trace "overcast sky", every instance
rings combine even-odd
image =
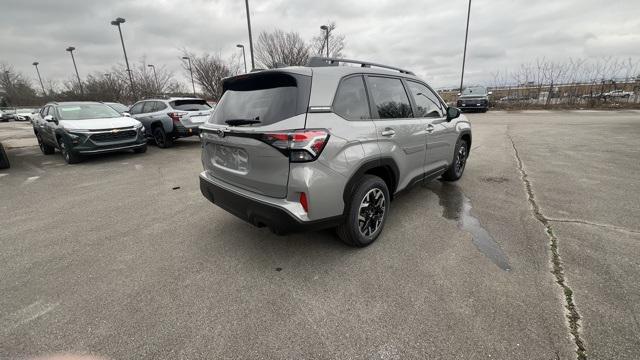
[[[36,75],[31,62],[39,61],[43,79],[61,82],[73,76],[73,66],[65,47],[76,46],[76,59],[81,76],[96,72],[103,73],[115,64],[124,63],[117,29],[108,23],[116,17],[125,17],[123,32],[130,61],[139,61],[145,56],[148,63],[167,66],[180,81],[186,78],[179,61],[181,47],[197,53],[207,52],[220,53],[225,59],[240,51],[234,45],[248,42],[244,1],[240,0],[1,0],[0,5],[0,60],[34,80]],[[279,28],[300,33],[306,40],[320,32],[319,26],[331,19],[337,23],[336,32],[346,35],[345,56],[398,66],[412,70],[436,87],[455,86],[459,81],[468,0],[250,0],[250,7],[254,38],[261,31]],[[491,73],[499,69],[515,69],[521,64],[545,57],[554,60],[610,56],[640,59],[640,0],[568,0],[546,1],[518,0],[473,0],[471,14],[465,83],[481,84],[492,79]]]

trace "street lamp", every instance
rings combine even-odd
[[[73,63],[77,78],[80,88],[81,96],[85,97],[84,96],[84,93],[82,83],[80,79],[77,67],[73,53],[74,50],[76,50],[75,47],[71,46],[65,49],[70,53]]]
[[[35,66],[40,83],[42,88],[43,94],[45,96],[47,96],[43,83],[40,73],[38,68],[39,62],[33,62],[32,65]]]
[[[153,70],[154,75],[156,83],[158,90],[160,90],[160,86],[158,80],[156,70],[154,65],[152,64],[148,64],[147,66],[152,68]]]
[[[193,89],[193,93],[195,97],[196,95],[195,87],[194,83],[192,67],[191,61],[190,57],[185,56],[181,58],[187,60],[188,60],[190,74],[191,76],[191,80]]]
[[[462,93],[463,87],[464,72],[466,57],[467,42],[468,36],[469,23],[470,15],[471,4],[471,0],[469,0],[468,5],[468,10],[466,26],[465,39],[462,67],[461,77],[460,88],[460,93]]]
[[[124,18],[119,17],[114,20],[110,22],[112,26],[113,25],[118,27],[118,29],[120,37],[126,64],[127,70],[127,72],[129,76],[132,95],[136,96],[135,95],[135,92],[133,80],[132,73],[129,66],[128,59],[121,29],[121,24],[125,22]]]
[[[246,61],[245,50],[244,45],[240,44],[238,44],[235,46],[242,49],[243,57],[244,61],[244,65],[245,73],[247,73],[247,65]]]
[[[325,25],[322,25],[320,28],[320,29],[325,31],[325,37],[327,53],[327,59],[329,56],[329,27]]]
[[[248,0],[245,0],[248,27],[249,41],[250,46],[251,64],[252,69],[256,68],[255,67],[254,58],[253,48],[252,37],[251,26],[249,8]]]

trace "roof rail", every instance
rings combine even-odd
[[[310,58],[305,66],[312,67],[339,66],[339,63],[347,63],[358,64],[362,67],[370,68],[371,66],[387,69],[398,71],[404,74],[415,75],[414,73],[408,70],[403,69],[386,65],[363,61],[349,59],[322,57],[315,56]]]

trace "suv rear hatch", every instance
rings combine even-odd
[[[286,197],[290,162],[288,147],[292,131],[304,129],[311,85],[311,70],[302,68],[289,71],[279,70],[262,71],[228,78],[223,81],[223,94],[213,114],[207,123],[201,127],[203,146],[203,166],[209,175],[238,187],[271,197],[282,198]]]
[[[174,122],[179,121],[186,127],[198,126],[204,123],[210,116],[213,110],[211,106],[203,99],[194,98],[192,99],[178,99],[170,101],[169,104],[175,111],[167,113]]]

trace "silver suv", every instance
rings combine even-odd
[[[450,107],[424,82],[408,71],[388,66],[352,60],[327,58],[312,58],[306,67],[288,67],[250,73],[223,79],[224,93],[210,119],[201,128],[203,172],[199,175],[202,194],[218,206],[257,226],[268,226],[276,233],[337,227],[340,238],[348,244],[362,247],[370,244],[380,235],[390,210],[390,202],[395,194],[418,182],[441,177],[445,180],[457,180],[462,176],[471,144],[471,129],[469,121],[454,107]],[[359,66],[336,66],[341,63]]]
[[[171,147],[175,139],[199,134],[199,126],[205,122],[210,116],[212,111],[211,107],[205,100],[197,98],[169,98],[167,99],[148,99],[137,102],[129,109],[129,115],[141,122],[144,126],[148,137],[154,140],[157,146],[163,148]]]

